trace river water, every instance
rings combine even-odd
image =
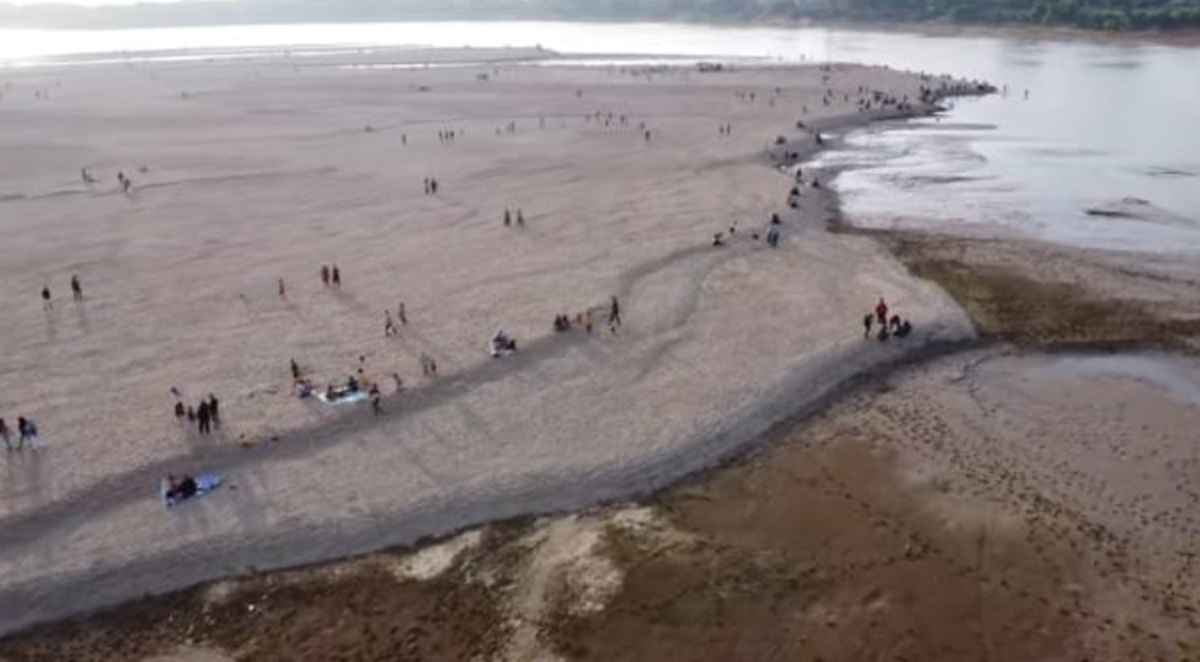
[[[450,23],[254,26],[88,31],[0,30],[0,62],[12,67],[67,60],[79,62],[132,58],[228,57],[288,49],[295,55],[384,46],[541,46],[564,53],[663,56],[737,57],[790,62],[850,61],[983,79],[1009,91],[989,98],[957,102],[952,113],[940,119],[877,127],[848,136],[845,149],[822,156],[824,163],[855,166],[838,180],[847,216],[853,223],[877,227],[931,227],[970,234],[1007,235],[1111,249],[1200,254],[1200,131],[1192,125],[1200,115],[1200,48],[1125,42],[1048,41],[1007,36],[942,36],[816,28],[714,27],[687,24],[505,23]],[[1096,216],[1084,212],[1127,198],[1147,202],[1123,207],[1132,217]]]

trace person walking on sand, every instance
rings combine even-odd
[[[402,327],[403,326],[407,326],[407,320],[405,303],[402,301],[400,301],[398,306],[397,317]]]
[[[280,277],[278,280],[278,295],[280,299],[286,300],[286,289],[284,280]]]
[[[294,382],[299,381],[301,377],[301,373],[300,368],[298,364],[294,359],[290,359],[290,367],[292,376]]]
[[[867,313],[863,319],[864,333],[862,338],[867,339],[871,336],[870,335],[874,318],[874,317],[871,313]]]
[[[335,263],[332,267],[331,274],[331,280],[333,288],[340,289],[341,283],[341,279],[339,267]]]
[[[888,307],[883,297],[880,297],[875,309],[876,316],[876,320],[880,326],[884,326],[886,327],[888,319],[887,315],[888,311]]]
[[[30,419],[22,416],[18,418],[18,426],[19,438],[17,446],[19,451],[27,442],[35,451],[38,446],[38,437],[39,433],[36,424]]]
[[[615,333],[616,327],[621,326],[620,309],[618,298],[615,295],[611,297],[609,316],[609,321],[610,327]]]
[[[44,286],[41,293],[41,296],[43,300],[43,308],[45,311],[49,311],[53,310],[50,290],[48,286]]]
[[[324,286],[328,288],[330,285],[330,271],[328,265],[322,265],[320,271],[321,279]]]
[[[503,216],[503,224],[506,228],[511,226],[511,214],[509,210],[505,209]]]
[[[437,195],[438,189],[438,183],[436,178],[430,178],[430,191],[431,195]]]
[[[385,310],[385,320],[384,327],[385,337],[390,337],[397,334],[397,330],[389,310]]]
[[[5,445],[7,450],[11,452],[14,448],[11,441],[11,432],[8,427],[6,421],[2,418],[0,418],[0,439],[2,439]]]
[[[71,282],[71,287],[73,294],[74,300],[77,304],[83,301],[83,294],[81,285],[77,275],[72,275]]]

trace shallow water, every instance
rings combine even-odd
[[[1195,364],[1175,357],[1130,354],[1126,355],[1083,356],[1066,356],[1050,358],[1031,368],[1030,375],[1037,377],[1067,377],[1076,378],[1099,377],[1117,377],[1133,379],[1149,384],[1178,402],[1185,404],[1200,405],[1200,372]]]
[[[896,131],[874,129],[853,134],[846,150],[824,156],[824,162],[862,166],[839,179],[846,214],[853,223],[872,226],[933,227],[968,233],[1012,235],[1110,249],[1200,254],[1200,132],[1191,125],[1200,114],[1200,48],[1131,43],[1032,40],[1012,37],[958,37],[811,28],[719,27],[684,24],[615,24],[535,22],[495,23],[443,23],[247,26],[93,31],[0,30],[0,62],[19,64],[197,57],[196,49],[206,57],[243,57],[286,51],[295,57],[415,45],[492,47],[537,45],[566,54],[638,55],[655,64],[664,56],[758,58],[762,61],[853,61],[987,80],[1008,89],[1009,94],[959,102],[948,118],[911,123]],[[1135,218],[1086,215],[1087,208],[1101,207],[1128,196],[1147,200],[1153,213]],[[574,64],[615,64],[610,58],[574,59]]]

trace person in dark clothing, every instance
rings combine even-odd
[[[863,338],[869,338],[872,328],[872,324],[874,320],[874,316],[870,313],[869,313],[864,316],[863,321],[864,331]]]
[[[53,309],[51,298],[51,294],[50,290],[48,286],[44,286],[41,292],[41,296],[43,300],[43,308],[48,311]]]
[[[219,402],[215,395],[210,393],[208,404],[209,412],[212,424],[219,429],[221,424],[219,410]]]
[[[0,439],[3,440],[7,450],[12,451],[14,449],[11,443],[11,433],[4,419],[0,417]]]
[[[71,279],[71,287],[75,302],[83,302],[83,297],[82,288],[77,275],[73,275]]]
[[[912,330],[912,324],[907,320],[903,320],[903,321],[895,332],[894,335],[898,338],[902,338],[906,337],[911,334]]]
[[[194,408],[189,405],[186,409],[186,417],[189,422],[196,422],[197,418],[196,412]]]
[[[300,367],[294,359],[290,359],[290,366],[291,372],[294,381],[298,381],[301,376]]]
[[[438,187],[438,181],[434,178],[430,178],[430,193],[433,195],[437,195]]]
[[[506,209],[503,216],[503,224],[506,228],[511,226],[511,216],[510,211]]]
[[[899,315],[894,314],[891,318],[889,324],[893,332],[899,329],[901,325],[901,319]]]
[[[619,301],[615,295],[611,297],[609,320],[610,326],[614,328],[621,325],[620,308]]]
[[[516,223],[519,228],[524,228],[525,222],[522,211],[518,208],[516,216]]]
[[[372,384],[369,392],[373,414],[378,417],[382,412],[381,405],[381,393],[377,384]]]
[[[337,265],[335,263],[332,268],[332,272],[331,281],[334,288],[340,288],[341,282],[340,271]]]
[[[174,414],[177,419],[181,419],[185,417],[186,413],[185,407],[181,401],[176,401],[174,408]]]
[[[330,283],[330,271],[328,265],[322,265],[320,272],[322,282],[325,287],[329,287]]]
[[[887,320],[888,307],[882,296],[879,300],[875,309],[877,321],[881,326],[886,326]]]
[[[877,334],[877,337],[880,342],[886,342],[890,336],[887,325],[881,325]]]
[[[201,435],[207,435],[211,429],[211,423],[209,407],[207,401],[202,401],[199,406],[196,414],[198,426],[198,430]]]

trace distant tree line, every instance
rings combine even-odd
[[[827,20],[972,23],[979,24],[1029,24],[1115,31],[1200,29],[1200,0],[235,0],[220,2],[184,2],[94,7],[46,4],[14,6],[0,0],[0,26],[84,28],[227,24],[428,20],[560,19],[565,20],[639,20],[708,21]]]

